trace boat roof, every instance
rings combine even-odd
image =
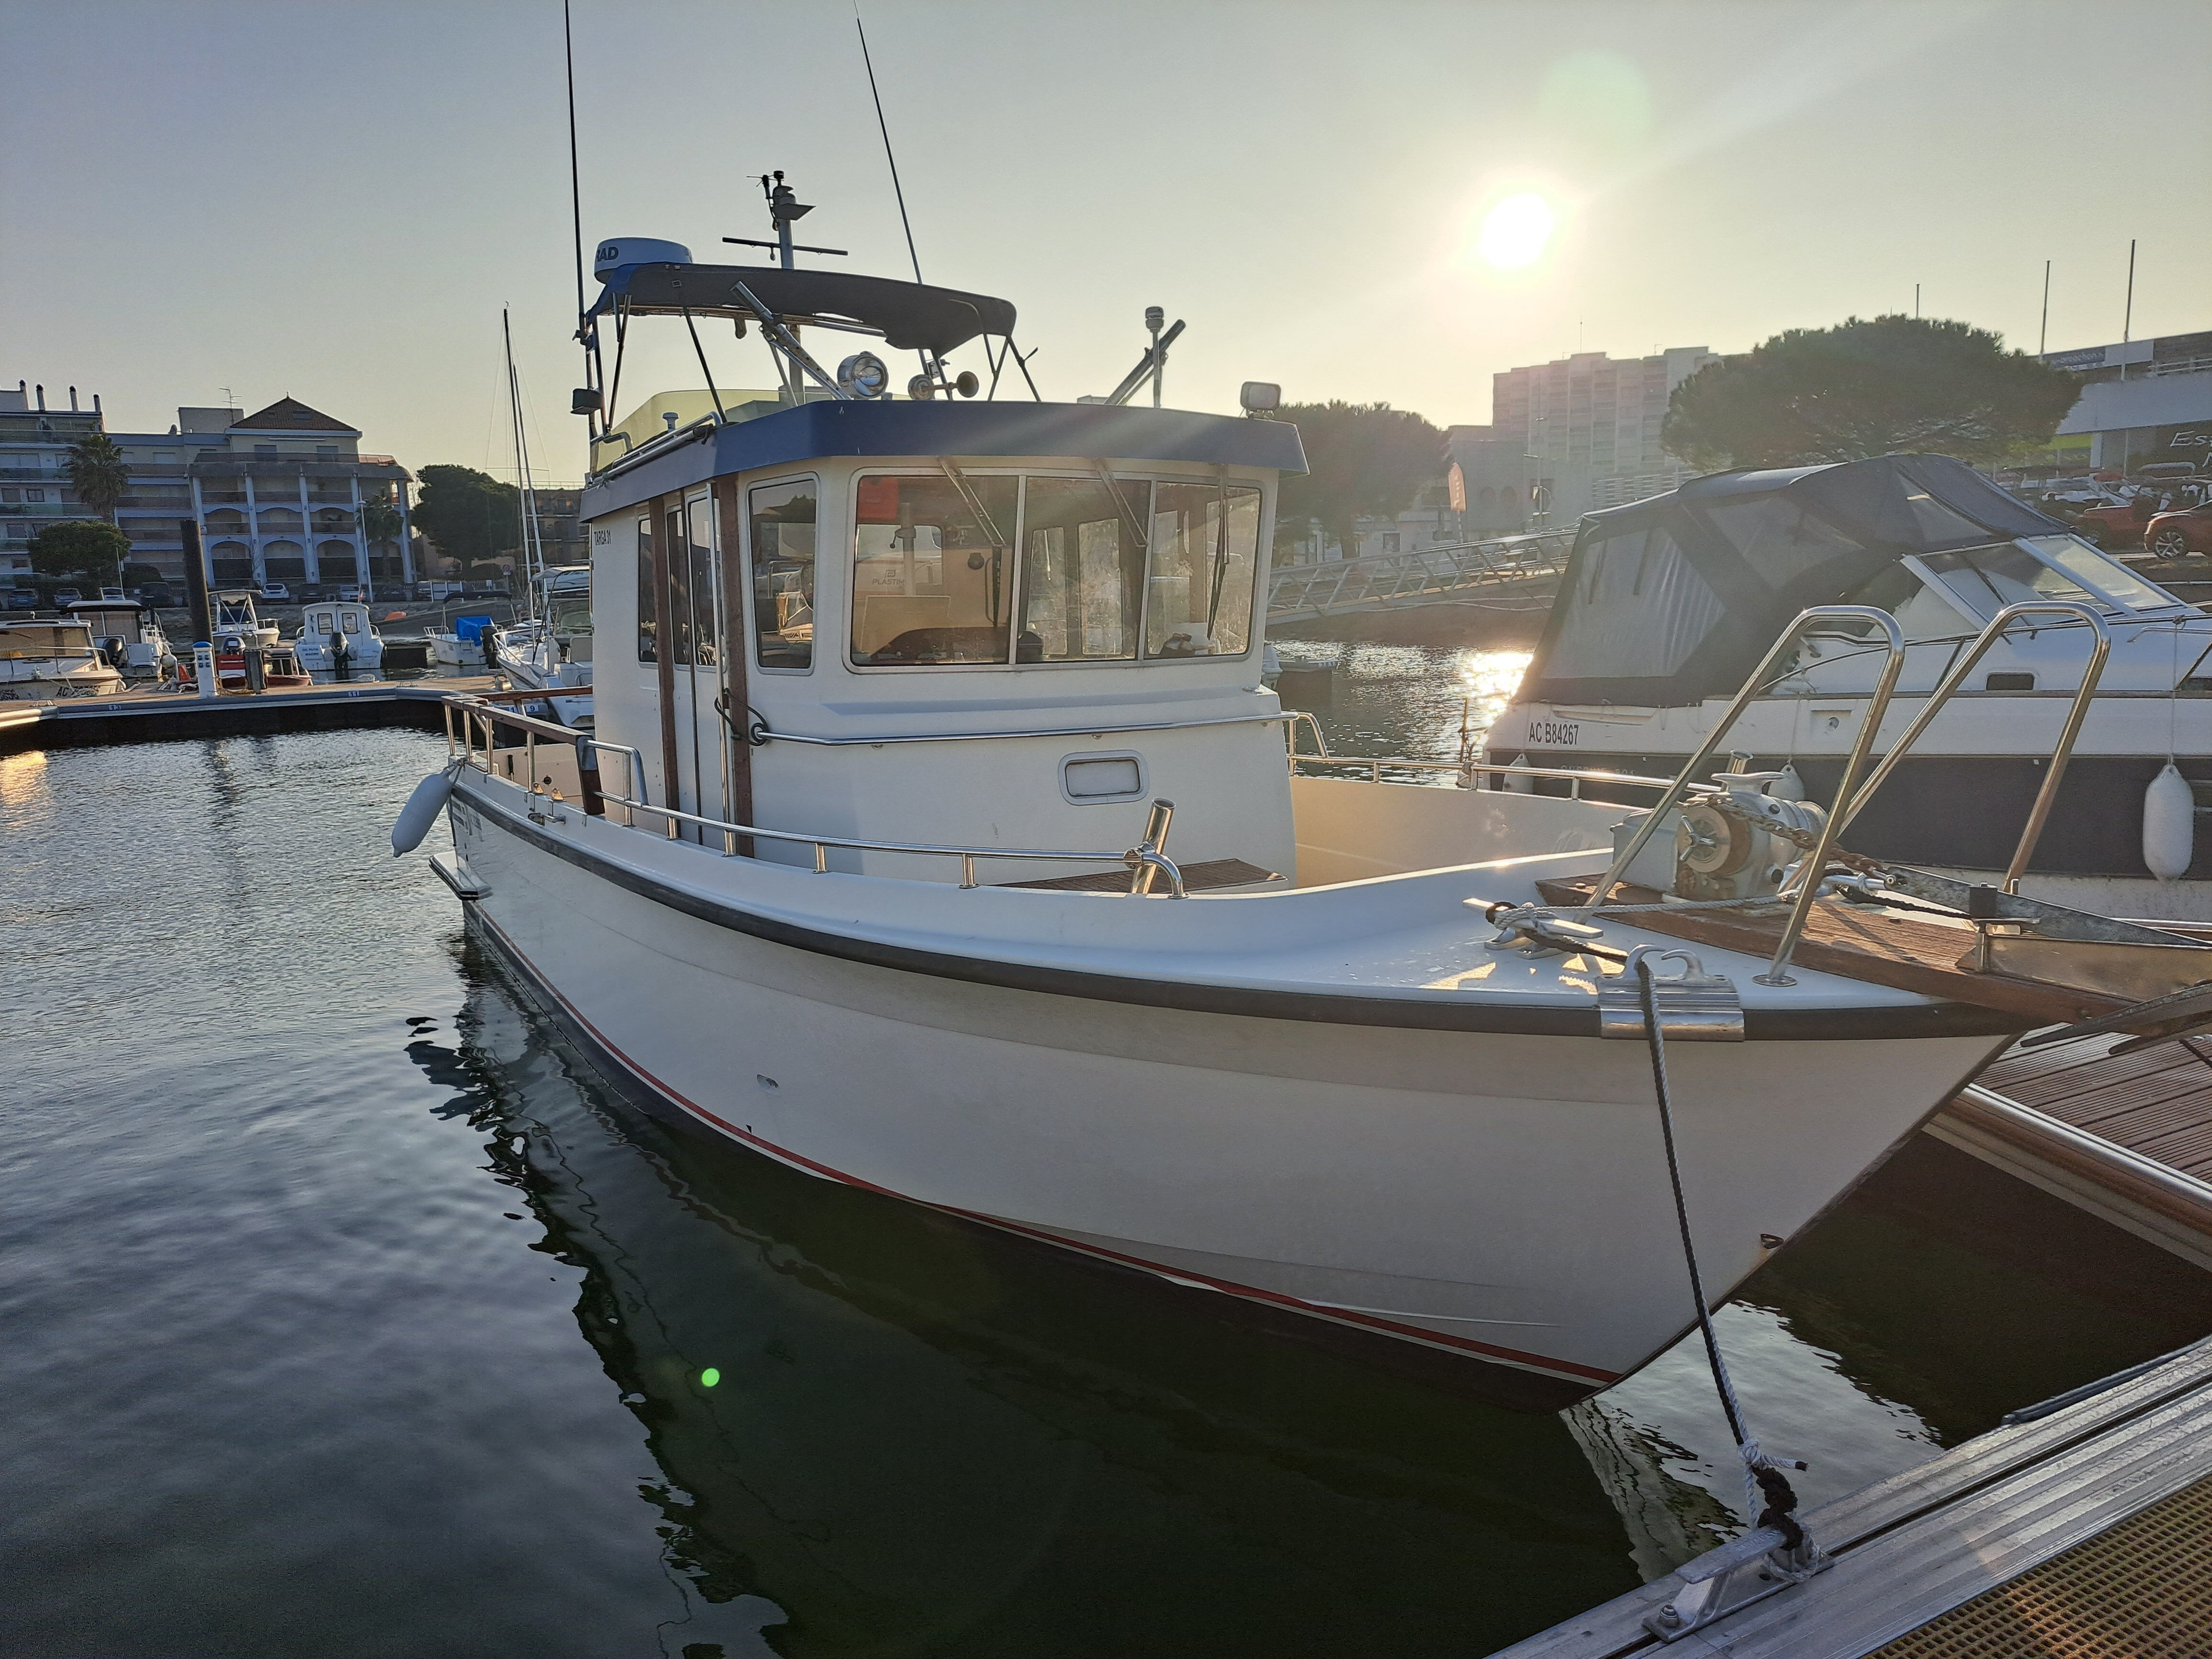
[[[880,332],[891,348],[946,353],[981,334],[1008,335],[1013,328],[1017,311],[1011,302],[989,296],[861,274],[824,270],[672,263],[647,263],[615,267],[586,317],[612,313],[619,303],[632,314],[725,316],[756,321],[757,311],[736,290],[740,283],[781,320],[790,324],[845,323]]]
[[[1861,460],[1784,469],[1730,471],[1692,480],[1664,495],[1585,515],[1544,634],[1522,684],[1523,701],[1678,708],[1734,692],[1797,613],[1808,606],[1838,602],[1898,558],[2070,532],[2070,526],[2027,506],[1956,459],[1933,454],[1895,454]]]
[[[702,424],[641,452],[638,459],[611,468],[585,489],[580,514],[588,520],[719,476],[834,458],[952,457],[968,462],[1070,457],[1243,466],[1303,473],[1306,465],[1297,427],[1287,422],[1187,411],[1102,404],[852,399],[810,402],[746,422]]]

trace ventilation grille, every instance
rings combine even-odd
[[[2212,1478],[2189,1487],[1877,1650],[1871,1659],[2201,1659],[2212,1653]]]

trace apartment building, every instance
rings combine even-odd
[[[29,586],[32,580],[27,544],[45,524],[87,515],[70,482],[68,459],[72,446],[100,429],[103,417],[96,395],[89,410],[79,409],[76,388],[67,389],[68,409],[48,409],[46,388],[21,381],[15,391],[0,391],[0,586]]]
[[[270,581],[303,585],[414,580],[409,492],[411,476],[389,456],[360,453],[361,432],[288,397],[250,416],[235,408],[186,406],[167,434],[108,432],[129,469],[125,492],[116,503],[116,523],[131,542],[131,561],[152,567],[173,584],[184,577],[182,521],[197,520],[213,582],[221,586],[257,586]],[[88,516],[70,484],[67,463],[72,446],[106,427],[99,398],[82,410],[71,387],[69,409],[48,409],[45,390],[21,383],[14,392],[0,392],[0,582],[29,583],[28,541],[46,521]],[[381,501],[401,515],[398,538],[370,544],[363,509]]]
[[[1517,445],[1526,471],[1516,483],[1525,505],[1533,497],[1551,526],[1570,526],[1584,513],[1665,492],[1691,476],[1691,470],[1666,454],[1661,446],[1661,428],[1674,388],[1719,356],[1702,347],[1669,349],[1637,360],[1613,360],[1603,352],[1580,352],[1547,364],[1512,368],[1494,375],[1489,471],[1501,470]]]
[[[198,517],[212,579],[218,586],[272,582],[331,585],[363,580],[414,581],[408,495],[411,476],[390,456],[360,453],[360,432],[288,395],[248,416],[232,410],[180,410],[176,440],[186,438],[186,422],[204,428],[216,416],[229,416],[216,443],[193,446],[189,460],[178,450],[192,512]],[[363,525],[364,507],[380,500],[398,507],[402,521],[397,541],[370,547]]]

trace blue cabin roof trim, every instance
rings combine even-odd
[[[1308,470],[1297,428],[1291,423],[1185,411],[1096,404],[826,400],[720,427],[708,426],[647,459],[586,486],[581,516],[592,520],[721,476],[830,459],[948,456],[973,460],[1049,457],[1104,458],[1119,462],[1178,462],[1265,468],[1300,474]]]

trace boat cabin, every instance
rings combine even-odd
[[[1231,859],[1287,876],[1294,857],[1279,703],[1261,684],[1260,614],[1277,473],[1304,467],[1295,428],[1281,423],[1173,411],[1076,405],[887,402],[805,404],[713,429],[593,483],[585,496],[594,575],[596,733],[637,750],[651,797],[712,820],[897,842],[1054,848],[1133,845],[1153,799],[1173,800],[1177,855],[1185,864]],[[951,878],[942,861],[847,853],[838,867]],[[803,860],[806,848],[762,842],[761,857]]]

